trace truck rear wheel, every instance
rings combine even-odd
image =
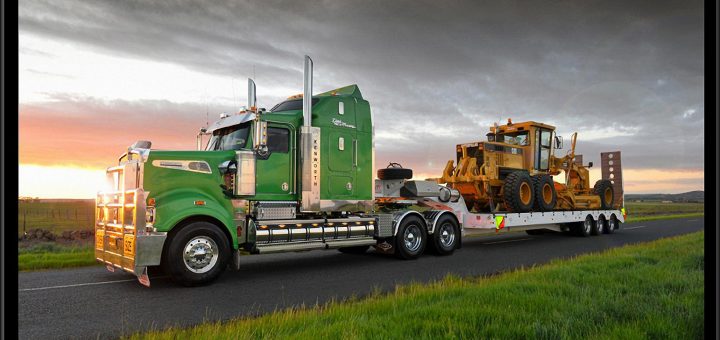
[[[608,180],[600,180],[596,182],[594,187],[593,192],[599,196],[601,204],[601,209],[612,209],[614,202],[614,191],[612,183]]]
[[[535,209],[538,211],[550,211],[554,210],[557,200],[557,194],[552,177],[548,175],[539,175],[532,177],[534,189],[535,189]]]
[[[426,227],[421,218],[415,215],[411,215],[404,218],[400,223],[395,240],[395,255],[402,259],[415,259],[419,257],[425,249],[427,241],[427,236]]]
[[[530,176],[525,172],[518,171],[510,173],[505,179],[505,182],[503,186],[503,196],[506,207],[511,211],[520,213],[532,211],[531,210],[533,206],[535,197],[532,182]]]
[[[432,236],[432,241],[430,245],[434,253],[441,255],[451,255],[457,247],[460,240],[459,226],[453,217],[446,213],[440,217],[437,222],[436,229]]]
[[[230,255],[230,248],[229,241],[223,232],[216,226],[208,222],[199,221],[191,223],[183,227],[172,237],[164,257],[169,274],[174,281],[186,286],[195,286],[208,283],[216,279],[226,269]]]

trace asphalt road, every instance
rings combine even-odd
[[[389,292],[398,284],[429,281],[442,278],[449,273],[461,276],[476,276],[546,262],[554,259],[703,230],[704,221],[702,217],[643,222],[624,224],[613,234],[584,238],[552,233],[532,236],[522,233],[464,239],[462,248],[449,257],[426,255],[415,261],[399,260],[391,256],[372,253],[361,255],[342,254],[335,250],[253,256],[242,257],[244,263],[240,271],[227,270],[214,284],[204,287],[188,288],[177,286],[164,276],[151,279],[152,289],[141,286],[133,275],[119,272],[111,273],[99,266],[74,269],[19,273],[19,302],[18,325],[20,339],[55,338],[114,338],[135,332],[172,326],[188,326],[211,320],[224,320],[245,315],[256,315],[292,306],[308,306],[334,299],[366,295],[376,288]]]

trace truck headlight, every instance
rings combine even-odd
[[[146,223],[150,223],[151,224],[155,222],[155,208],[153,207],[147,207],[146,210]]]

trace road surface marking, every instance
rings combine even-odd
[[[641,228],[645,228],[647,226],[639,226],[635,227],[625,228],[622,229],[629,230]]]
[[[89,283],[85,283],[66,285],[55,286],[43,287],[33,288],[19,289],[20,292],[27,291],[32,291],[52,289],[63,288],[75,287],[84,286],[95,285],[115,283],[124,282],[135,281],[138,279],[133,279],[122,280],[110,281],[97,282]]]
[[[483,244],[494,244],[501,243],[514,242],[528,240],[532,240],[532,238],[522,238],[524,239],[509,240],[499,241],[491,242],[487,242]]]

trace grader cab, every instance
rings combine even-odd
[[[487,135],[487,141],[459,144],[456,148],[457,167],[452,159],[448,162],[439,181],[460,192],[471,211],[480,212],[492,212],[501,211],[518,212],[593,209],[611,209],[621,204],[621,199],[616,199],[615,190],[621,184],[606,178],[598,181],[590,188],[589,169],[593,165],[584,166],[576,161],[575,148],[577,133],[572,134],[570,150],[564,156],[557,156],[556,151],[563,148],[562,138],[556,135],[554,126],[532,121],[515,123],[508,119],[508,124],[499,126],[495,124]],[[557,176],[564,172],[564,182],[555,182],[552,176]]]

